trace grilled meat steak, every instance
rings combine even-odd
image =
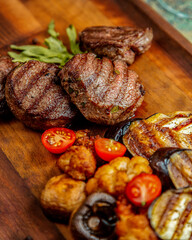
[[[59,69],[56,65],[44,63],[37,61],[32,60],[28,62],[15,69],[12,73],[8,78],[6,82],[5,91],[7,102],[14,115],[26,125],[34,129],[43,130],[48,128],[57,126],[62,127],[64,126],[74,118],[76,114],[76,110],[75,106],[72,106],[69,99],[69,96],[65,93],[60,85],[56,84],[57,74]]]
[[[150,48],[153,37],[153,33],[151,28],[142,29],[140,28],[133,28],[125,26],[121,27],[98,26],[94,27],[89,27],[84,30],[80,33],[80,45],[83,50],[87,50],[96,54],[100,56],[105,56],[109,57],[112,61],[119,59],[126,61],[128,64],[132,64],[135,60],[135,56],[143,53]]]
[[[87,120],[101,124],[106,124],[111,125],[122,121],[132,116],[135,111],[142,104],[144,92],[143,87],[138,80],[138,75],[133,71],[128,69],[127,65],[124,61],[118,60],[113,62],[109,59],[104,57],[103,59],[96,58],[96,55],[92,53],[86,53],[84,54],[78,54],[71,59],[64,67],[59,74],[61,78],[61,84],[70,96],[73,103],[75,103],[78,108]]]
[[[130,126],[126,134],[124,135],[123,140],[124,143],[132,155],[139,155],[145,157],[149,159],[156,150],[160,148],[167,147],[184,148],[188,149],[192,149],[192,112],[182,111],[175,112],[166,114],[160,113],[155,114],[150,117],[146,119],[133,121]]]
[[[2,56],[1,58],[0,56],[0,115],[8,114],[10,111],[7,105],[7,103],[5,97],[5,85],[6,79],[8,75],[18,64],[19,63],[13,63],[10,57],[6,56]]]

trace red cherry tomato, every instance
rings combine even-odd
[[[120,157],[124,155],[126,151],[126,147],[122,144],[112,139],[102,138],[95,140],[95,149],[98,156],[102,159],[106,161],[110,161],[116,158],[116,157]]]
[[[150,205],[152,201],[160,195],[162,189],[162,185],[160,180],[157,176],[153,174],[142,173],[135,177],[129,182],[128,183],[126,187],[126,195],[127,197],[131,202],[137,206],[143,206],[145,207]]]
[[[71,130],[66,128],[52,128],[47,130],[42,134],[41,139],[41,140],[43,144],[47,150],[53,153],[59,154],[65,152],[67,148],[71,146],[74,142],[76,138],[75,132]]]

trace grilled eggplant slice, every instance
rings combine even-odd
[[[164,240],[191,240],[192,232],[192,187],[176,190],[169,190],[164,193],[158,198],[156,199],[150,207],[148,212],[148,216],[150,220],[151,225],[159,237]]]
[[[188,149],[192,149],[192,112],[182,111],[175,112],[166,114],[160,113],[155,114],[148,118],[147,119],[139,120],[132,122],[126,133],[123,137],[123,142],[126,146],[129,151],[132,155],[139,155],[149,159],[156,150],[160,148],[166,147],[183,148]]]
[[[172,188],[174,187],[178,189],[181,188],[192,186],[192,150],[187,149],[167,148],[160,148],[153,154],[149,160],[151,166],[154,174],[158,175],[162,182],[164,187],[167,188]]]
[[[105,138],[110,138],[115,140],[116,141],[122,142],[122,138],[125,134],[130,126],[132,122],[139,120],[143,120],[140,118],[132,118],[134,119],[129,119],[127,122],[127,120],[122,122],[109,127],[105,134]]]

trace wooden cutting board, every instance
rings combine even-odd
[[[157,112],[169,112],[181,110],[191,110],[192,98],[192,45],[159,16],[148,6],[140,0],[121,0],[117,1],[113,0],[45,0],[0,0],[0,54],[6,54],[10,44],[31,44],[34,39],[41,44],[47,35],[47,27],[52,18],[55,20],[56,30],[61,33],[61,38],[67,45],[67,39],[65,29],[70,24],[74,24],[78,32],[88,26],[99,25],[125,25],[141,27],[152,26],[154,31],[154,40],[151,49],[141,56],[137,57],[136,61],[130,68],[137,72],[146,90],[145,100],[136,113],[136,117],[146,117]],[[48,179],[55,175],[61,174],[56,165],[56,159],[59,157],[50,153],[42,146],[40,138],[42,133],[34,131],[26,127],[19,121],[12,116],[10,119],[0,119],[0,240],[23,240],[30,236],[35,240],[48,240],[71,239],[67,226],[50,222],[43,214],[39,202],[39,196]],[[94,124],[86,125],[97,132],[104,133],[105,128]]]

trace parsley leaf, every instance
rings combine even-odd
[[[55,63],[60,65],[61,66],[65,65],[65,63],[71,59],[74,55],[78,53],[82,53],[80,50],[79,45],[76,41],[77,36],[75,28],[72,24],[67,29],[68,36],[70,41],[71,53],[67,50],[66,46],[64,46],[62,41],[58,39],[59,33],[55,31],[55,25],[53,20],[49,23],[48,29],[49,37],[45,39],[44,43],[45,43],[46,47],[42,46],[32,45],[25,45],[21,46],[11,45],[10,47],[13,49],[22,52],[19,54],[14,52],[8,51],[8,55],[13,58],[13,62],[25,62],[31,60],[36,60],[48,63]]]
[[[75,54],[82,53],[79,47],[79,45],[76,41],[77,37],[76,31],[74,25],[70,25],[66,30],[70,43],[70,48],[72,53]]]

